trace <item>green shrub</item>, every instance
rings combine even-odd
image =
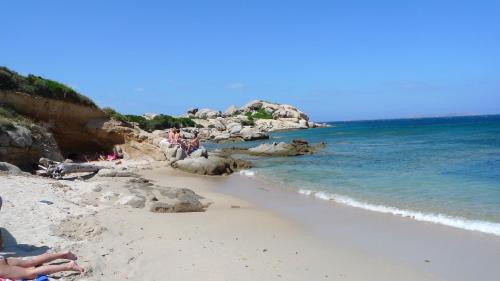
[[[248,112],[244,114],[249,118],[250,121],[250,118],[255,119],[273,119],[273,118],[272,114],[269,113],[263,109],[259,109],[252,112]]]
[[[241,123],[243,126],[254,126],[255,124],[254,118],[252,116],[248,116],[247,114],[247,120],[242,120]]]
[[[113,109],[109,107],[106,107],[101,110],[104,111],[108,117],[119,121],[128,121],[126,117],[126,116],[123,115],[119,113]]]
[[[36,96],[40,96],[53,99],[64,100],[78,104],[93,107],[97,107],[95,103],[89,98],[78,93],[71,88],[61,83],[38,76],[32,75],[31,74],[26,77],[19,74],[4,67],[0,67],[0,90],[11,91],[16,91],[23,92],[30,95]]]
[[[123,115],[117,112],[111,108],[108,107],[103,109],[110,118],[121,121],[137,123],[140,128],[150,132],[156,130],[161,130],[176,127],[174,128],[189,127],[195,127],[195,122],[189,118],[182,117],[178,118],[167,115],[160,114],[149,120],[142,116],[136,115]]]

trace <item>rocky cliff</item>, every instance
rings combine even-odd
[[[20,122],[6,116],[2,117],[3,122],[0,126],[0,161],[4,161],[18,165],[27,171],[41,156],[58,161],[68,158],[72,158],[99,153],[109,153],[116,145],[121,150],[125,158],[148,158],[158,160],[165,160],[158,146],[153,145],[152,135],[129,123],[112,120],[99,108],[62,100],[31,95],[22,92],[0,91],[0,106],[8,109],[30,122]]]

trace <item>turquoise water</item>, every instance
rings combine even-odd
[[[416,219],[500,235],[500,116],[487,116],[392,120],[345,122],[333,122],[333,127],[277,133],[272,134],[271,141],[290,141],[296,138],[304,139],[312,143],[327,142],[327,148],[316,155],[282,158],[257,158],[255,171],[257,175],[293,188],[305,195],[327,200],[331,200],[370,210],[412,217]],[[255,146],[256,142],[244,144],[248,146]]]

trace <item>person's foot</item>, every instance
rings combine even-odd
[[[74,271],[82,273],[84,272],[84,269],[78,265],[75,261],[71,261],[67,263],[68,270]]]
[[[65,259],[72,260],[76,260],[78,259],[77,256],[70,251],[66,251],[64,252],[63,253],[63,258]]]

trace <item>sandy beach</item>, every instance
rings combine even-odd
[[[163,167],[158,163],[123,163],[156,186],[189,188],[214,203],[205,212],[183,213],[152,213],[147,210],[118,205],[103,198],[112,191],[123,197],[136,187],[127,177],[113,178],[96,177],[61,180],[47,179],[31,176],[1,175],[1,192],[4,202],[0,215],[6,254],[28,257],[48,251],[68,248],[78,254],[80,264],[88,270],[84,275],[62,273],[53,277],[62,280],[112,280],[135,279],[160,280],[172,278],[178,280],[473,280],[494,280],[498,273],[494,265],[500,251],[500,238],[410,221],[398,217],[375,214],[353,208],[308,202],[310,199],[279,189],[260,187],[255,180],[235,175],[227,177],[194,176]],[[328,220],[318,225],[320,218]],[[318,212],[310,218],[311,212]]]
[[[210,179],[182,174],[167,168],[142,171],[157,185],[188,187],[214,202],[206,212],[190,213],[151,213],[145,210],[116,205],[100,200],[102,193],[111,190],[124,194],[127,178],[56,180],[27,176],[2,175],[2,195],[4,202],[0,217],[5,244],[5,254],[27,257],[45,252],[61,249],[71,249],[80,256],[79,263],[88,270],[84,275],[68,274],[55,275],[64,280],[115,280],[144,278],[150,280],[173,278],[180,280],[398,280],[404,275],[406,280],[433,280],[429,275],[346,248],[326,244],[294,221],[241,199],[215,191],[215,186],[228,178]],[[46,199],[50,204],[38,202]]]

